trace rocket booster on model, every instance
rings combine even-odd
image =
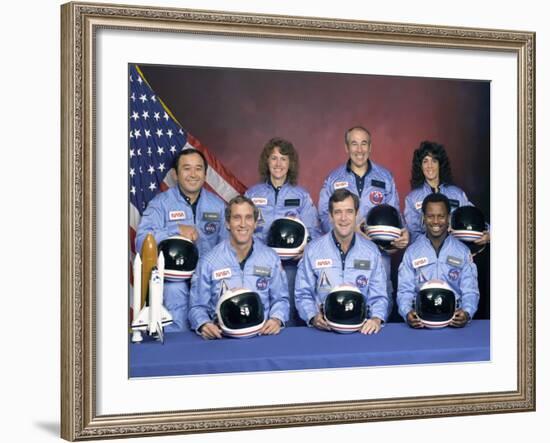
[[[150,278],[147,283],[148,289],[148,306],[141,307],[140,293],[142,293],[143,271],[143,266],[139,253],[134,260],[134,285],[133,308],[135,320],[132,323],[132,342],[142,342],[141,331],[148,331],[149,335],[156,335],[164,343],[163,328],[172,323],[172,317],[163,304],[164,257],[162,251],[158,257],[157,264],[150,270]]]
[[[151,277],[152,268],[157,265],[157,255],[158,257],[157,244],[153,235],[150,232],[145,238],[141,250],[141,304],[140,309],[147,303],[148,299],[149,282]]]

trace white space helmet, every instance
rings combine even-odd
[[[456,297],[454,292],[450,286],[445,282],[441,280],[431,280],[423,284],[416,296],[415,307],[416,313],[426,328],[442,328],[448,326],[451,322],[453,316],[456,309]]]
[[[283,217],[273,221],[270,227],[267,237],[267,245],[274,249],[281,259],[284,260],[296,257],[301,251],[307,242],[308,236],[308,230],[302,221],[296,218],[288,217]]]
[[[264,307],[260,297],[256,292],[243,288],[239,288],[224,291],[220,297],[217,304],[216,311],[218,321],[224,335],[235,338],[246,338],[256,336],[264,325],[266,320],[264,316]]]
[[[383,249],[391,249],[391,242],[392,242],[401,236],[401,221],[399,213],[395,207],[385,204],[380,204],[370,209],[366,218],[366,222],[363,228],[364,232],[370,237],[372,241],[379,245]]]
[[[360,330],[366,319],[366,307],[364,297],[358,288],[352,285],[344,284],[333,288],[324,301],[323,310],[324,316],[331,329],[340,333],[352,333]]]
[[[158,248],[163,253],[165,261],[164,279],[168,281],[179,281],[191,278],[195,270],[198,260],[198,249],[192,241],[182,236],[172,236],[160,242]]]

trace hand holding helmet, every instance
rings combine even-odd
[[[472,254],[477,254],[483,251],[485,245],[489,240],[489,235],[485,228],[485,219],[481,210],[474,206],[463,206],[456,209],[451,215],[451,227],[450,231],[453,236],[463,242],[470,250]]]
[[[456,313],[457,302],[455,293],[447,283],[441,280],[434,279],[427,282],[421,287],[416,296],[415,307],[407,316],[408,323],[413,327],[420,327],[414,317],[416,315],[424,327],[433,329],[445,327],[453,323]],[[456,320],[457,325],[462,322],[461,314]]]
[[[358,288],[352,285],[346,284],[334,287],[325,299],[322,310],[327,327],[339,333],[352,333],[364,329],[367,311],[364,297]],[[377,326],[371,322],[366,330],[371,333]]]
[[[378,245],[380,249],[388,251],[394,249],[395,247],[402,248],[408,244],[408,234],[407,229],[403,230],[400,215],[396,208],[390,205],[384,204],[380,204],[370,209],[366,218],[365,223],[360,225],[363,231],[369,239]]]
[[[469,316],[467,312],[461,309],[457,309],[454,314],[452,319],[451,320],[450,326],[460,328],[465,326],[469,320]]]
[[[244,288],[238,288],[224,291],[218,301],[216,311],[220,329],[225,336],[236,338],[247,338],[255,336],[261,333],[264,329],[264,327],[271,319],[266,322],[264,315],[264,307],[260,297],[257,293]],[[267,329],[271,334],[275,328],[272,322]]]
[[[208,340],[213,339],[221,339],[222,337],[222,332],[220,328],[212,322],[209,322],[202,325],[199,331],[201,335],[203,338]]]

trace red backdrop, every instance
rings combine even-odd
[[[372,159],[389,169],[394,174],[402,205],[409,188],[412,153],[422,140],[436,141],[445,145],[451,161],[456,184],[464,189],[470,198],[489,217],[489,124],[490,82],[323,73],[153,66],[142,66],[143,73],[155,91],[164,101],[184,127],[204,144],[248,187],[258,181],[257,164],[259,153],[267,140],[275,135],[291,140],[300,154],[301,166],[299,180],[316,202],[324,179],[332,169],[346,160],[343,138],[344,131],[353,125],[363,125],[371,131],[373,138]]]
[[[183,127],[210,149],[245,185],[250,186],[258,182],[257,166],[259,154],[268,139],[279,136],[290,140],[299,152],[301,165],[299,183],[307,189],[316,203],[323,181],[330,171],[347,160],[344,148],[344,132],[351,126],[362,125],[371,131],[373,143],[372,159],[389,169],[394,175],[403,211],[405,195],[409,192],[412,154],[422,140],[430,140],[444,144],[449,155],[456,184],[465,190],[471,201],[480,207],[490,221],[490,82],[481,81],[323,73],[141,65],[142,71],[153,89],[171,110]],[[479,267],[481,299],[478,317],[489,318],[489,251],[476,258]],[[393,275],[401,257],[394,255]]]

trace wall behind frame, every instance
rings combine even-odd
[[[316,203],[324,180],[331,170],[347,160],[344,148],[344,131],[352,126],[362,125],[371,131],[373,143],[372,159],[390,170],[394,175],[403,211],[404,200],[410,189],[411,161],[413,152],[423,140],[437,141],[445,146],[450,159],[455,182],[490,220],[490,82],[484,81],[324,73],[148,65],[142,65],[141,69],[153,89],[169,107],[183,127],[207,147],[248,187],[258,182],[258,157],[265,143],[276,135],[290,140],[299,152],[301,162],[299,184],[307,189]],[[476,259],[479,268],[481,300],[477,318],[488,318],[490,306],[489,250]],[[402,255],[396,254],[392,263],[394,279]]]

